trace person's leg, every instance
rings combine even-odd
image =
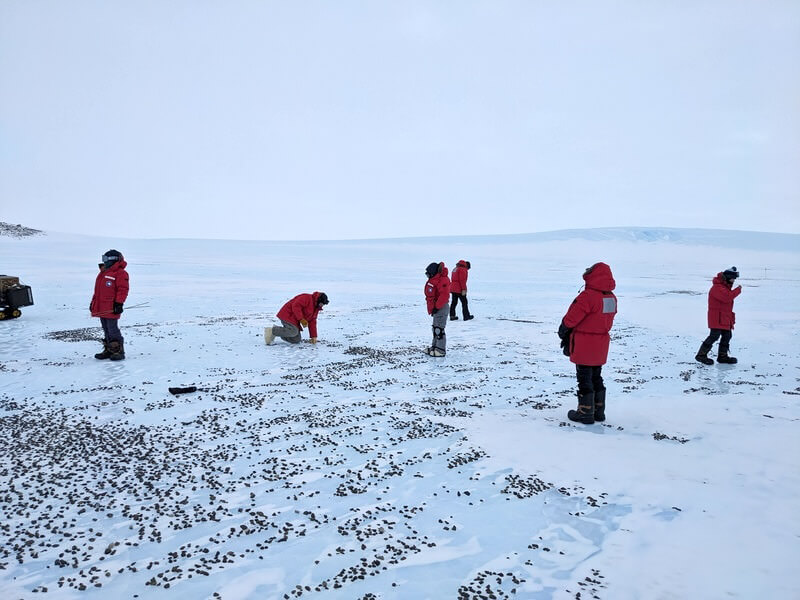
[[[725,364],[735,364],[739,361],[734,357],[729,356],[729,347],[732,336],[732,330],[723,330],[721,334],[721,339],[720,341],[717,362]]]
[[[708,357],[708,353],[711,349],[713,345],[719,338],[723,330],[715,329],[711,329],[709,335],[702,343],[695,357],[696,360],[707,365],[713,364],[713,360]]]
[[[106,323],[110,320],[109,319],[103,318],[101,316],[100,321],[104,336],[104,343],[108,344],[109,339],[108,324]]]
[[[101,324],[103,331],[103,350],[100,352],[94,355],[96,359],[101,360],[108,359],[111,354],[108,349],[109,339],[109,333],[107,327],[107,323],[108,319],[100,318]]]
[[[578,386],[578,395],[581,396],[585,394],[593,393],[595,391],[593,383],[593,367],[584,365],[576,365],[576,375]]]
[[[721,337],[719,347],[719,353],[727,353],[729,351],[730,343],[732,336],[732,330],[722,330]]]
[[[108,337],[109,342],[117,341],[123,344],[124,340],[119,328],[118,319],[105,319],[107,322],[106,329]]]
[[[468,304],[468,300],[466,295],[460,295],[462,306],[462,315],[464,320],[470,320],[472,317],[469,311]]]
[[[576,374],[578,385],[578,409],[568,411],[568,419],[586,424],[590,424],[594,423],[594,396],[595,394],[593,384],[593,367],[584,365],[576,365]]]
[[[451,300],[449,314],[451,320],[457,320],[458,318],[456,315],[456,308],[459,298],[459,294],[452,292],[451,295]]]
[[[605,420],[605,410],[606,390],[602,376],[602,366],[592,367],[592,383],[594,391],[594,420],[601,422]]]
[[[273,326],[272,331],[275,336],[279,337],[285,341],[295,344],[301,342],[301,332],[297,326],[287,321],[281,320],[282,326]]]
[[[106,319],[106,330],[108,333],[109,342],[107,347],[110,354],[109,358],[112,360],[121,360],[125,358],[124,347],[124,341],[118,325],[118,319]]]
[[[445,329],[448,318],[448,306],[444,305],[433,317],[433,335],[432,352],[439,354],[443,357],[446,352],[446,340]]]

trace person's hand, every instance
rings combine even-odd
[[[316,344],[317,342],[317,338],[313,337],[309,339],[312,344]]]
[[[122,314],[123,312],[123,303],[115,302],[114,301],[113,307],[113,311],[112,309],[113,314]]]
[[[436,309],[435,307],[431,309],[430,315],[432,316],[436,315],[438,309]]]
[[[308,321],[305,319],[301,319],[300,321],[300,325],[303,327],[307,327],[308,325]]]
[[[465,289],[463,292],[462,290],[461,296],[465,298],[467,297],[467,292]]]
[[[741,291],[742,286],[740,285],[739,285],[734,289]]]

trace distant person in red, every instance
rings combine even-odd
[[[121,360],[125,358],[123,337],[118,326],[118,321],[123,311],[123,305],[129,293],[129,276],[125,268],[128,265],[119,251],[111,249],[102,256],[102,262],[98,265],[100,270],[96,279],[94,293],[90,305],[91,316],[100,318],[104,334],[104,348],[102,352],[95,354],[95,358],[100,359]]]
[[[733,310],[734,299],[741,293],[741,284],[733,289],[733,284],[740,275],[735,266],[716,275],[708,294],[708,325],[710,329],[710,335],[702,342],[695,359],[703,364],[711,365],[714,361],[707,356],[716,340],[720,339],[717,362],[725,364],[737,364],[737,359],[728,355],[730,342],[735,322],[735,314]]]
[[[606,363],[609,349],[610,339],[609,333],[617,310],[617,299],[613,293],[615,282],[610,268],[607,264],[599,262],[586,269],[583,275],[585,289],[575,298],[563,319],[558,332],[564,352],[576,366],[576,373],[578,385],[578,409],[568,411],[569,420],[591,425],[596,421],[604,421],[606,392],[602,376],[602,366]]]
[[[309,331],[311,344],[317,344],[317,316],[329,302],[327,294],[323,292],[315,291],[316,292],[299,294],[284,304],[276,316],[281,320],[282,325],[265,328],[264,337],[267,345],[272,344],[276,336],[288,342],[294,344],[301,342],[301,333],[306,326]]]
[[[471,263],[462,259],[458,261],[456,266],[452,273],[451,288],[450,320],[458,320],[456,313],[456,307],[460,299],[462,306],[462,312],[463,320],[467,321],[474,318],[470,313],[468,308],[467,293],[467,286],[468,272],[471,267]]]
[[[434,357],[444,357],[446,353],[446,343],[445,328],[447,323],[451,281],[448,276],[448,270],[443,262],[433,262],[428,265],[425,272],[428,279],[425,285],[424,290],[428,314],[433,317],[432,327],[433,331],[433,337],[431,346],[425,349],[425,353]]]

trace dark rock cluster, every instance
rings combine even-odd
[[[42,234],[45,232],[17,224],[12,224],[4,222],[0,222],[0,236],[19,238],[29,237]]]
[[[488,452],[469,439],[465,424],[500,412],[566,429],[565,436],[588,430],[563,420],[575,401],[574,373],[562,364],[538,360],[530,346],[494,340],[471,351],[482,360],[433,363],[416,347],[403,342],[389,348],[367,345],[353,333],[351,343],[329,342],[330,353],[298,367],[233,366],[222,360],[189,376],[186,359],[169,385],[196,385],[197,392],[173,397],[149,375],[131,379],[35,386],[23,394],[4,392],[0,397],[0,438],[7,442],[0,460],[0,576],[18,567],[43,572],[33,591],[43,595],[58,589],[87,592],[123,583],[144,597],[153,590],[188,586],[227,570],[251,569],[253,564],[281,564],[288,548],[304,556],[303,566],[293,565],[279,598],[319,597],[334,590],[341,597],[380,598],[382,589],[402,598],[404,582],[395,567],[433,555],[442,547],[463,545],[474,535],[473,522],[491,522],[503,508],[519,507],[536,514],[563,501],[562,519],[578,520],[607,508],[609,492],[518,473],[482,473]],[[516,568],[470,571],[451,591],[461,599],[524,597],[527,573]],[[568,556],[570,549],[535,540],[536,529],[514,541],[483,539],[487,546],[511,546],[524,566],[546,555]],[[635,361],[608,374],[617,392],[651,385],[660,374]],[[133,339],[148,339],[167,346],[186,324],[167,322],[130,324]],[[56,342],[88,342],[101,338],[99,327],[49,332],[46,338]],[[246,318],[193,317],[196,327],[246,327]],[[588,597],[602,589],[602,575],[592,572],[572,592]],[[37,368],[69,373],[76,360],[38,360]],[[593,427],[620,432],[613,395],[608,404],[609,421]],[[29,367],[12,359],[0,365],[12,377]],[[623,331],[620,344],[633,344],[637,338],[632,331]],[[681,437],[654,433],[654,438],[685,442]],[[560,459],[542,454],[541,461]]]

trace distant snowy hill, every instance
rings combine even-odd
[[[279,244],[301,243],[306,244],[339,242],[344,243],[369,243],[384,242],[388,244],[425,244],[434,243],[447,244],[452,242],[472,244],[508,244],[577,241],[608,242],[655,242],[699,246],[709,246],[755,250],[799,252],[800,248],[800,234],[793,234],[715,229],[646,227],[616,227],[612,228],[574,229],[522,234],[482,235],[457,236],[444,234],[436,237],[366,238],[354,240],[283,241],[273,242],[265,239],[262,243]],[[37,229],[0,222],[0,236],[25,237],[46,233]],[[99,237],[55,232],[46,232],[50,235],[69,239]],[[180,239],[184,241],[199,241],[227,243],[236,243],[231,240]],[[151,241],[181,241],[178,239],[156,238]],[[241,240],[240,242],[259,242],[256,240]]]
[[[638,227],[619,227],[615,228],[576,229],[524,234],[473,236],[445,236],[433,238],[399,238],[393,241],[411,243],[421,241],[446,240],[458,240],[473,243],[505,243],[565,241],[575,240],[605,242],[612,241],[635,242],[666,242],[685,245],[708,246],[761,250],[800,251],[800,234],[791,234],[764,232],[708,229],[656,228]]]

